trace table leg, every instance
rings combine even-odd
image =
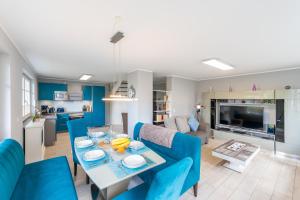
[[[91,186],[91,192],[92,200],[97,200],[99,196],[99,193],[101,198],[101,199],[106,200],[108,199],[107,192],[107,188],[102,190],[99,189],[96,185],[97,184],[92,183]]]
[[[100,191],[98,187],[93,183],[91,185],[91,192],[92,200],[97,200],[97,199],[99,195],[99,191]]]
[[[102,190],[101,189],[100,194],[102,199],[104,200],[108,200],[107,192],[107,188],[106,188]]]
[[[274,135],[274,148],[273,152],[274,150],[274,154],[275,156],[277,151],[276,146],[276,137]]]

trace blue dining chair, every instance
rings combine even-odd
[[[76,137],[85,136],[87,136],[87,123],[85,119],[83,118],[81,119],[69,120],[67,123],[69,134],[72,150],[72,155],[74,166],[74,176],[78,175],[77,174],[77,165],[80,164],[76,155],[74,147],[74,141]],[[89,182],[89,178],[90,177],[86,176],[86,181],[88,185]]]
[[[166,200],[164,199],[173,200],[178,200],[185,180],[192,165],[193,161],[190,157],[186,157],[172,165],[156,173],[156,174],[150,186],[148,184],[144,183],[136,187],[113,198],[113,200],[128,200],[126,199],[135,200]]]

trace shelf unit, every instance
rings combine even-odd
[[[153,124],[158,125],[162,125],[165,119],[167,119],[169,116],[169,98],[168,91],[166,90],[153,90]]]

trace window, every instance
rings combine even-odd
[[[23,102],[22,100],[23,113],[23,117],[25,118],[30,116],[31,114],[31,107],[32,103],[31,92],[31,80],[25,75],[23,75],[22,82],[22,96]]]

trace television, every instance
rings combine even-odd
[[[263,107],[259,107],[238,105],[220,105],[220,108],[219,123],[223,125],[228,125],[245,128],[258,129],[262,130],[263,128],[263,117],[264,109]]]

